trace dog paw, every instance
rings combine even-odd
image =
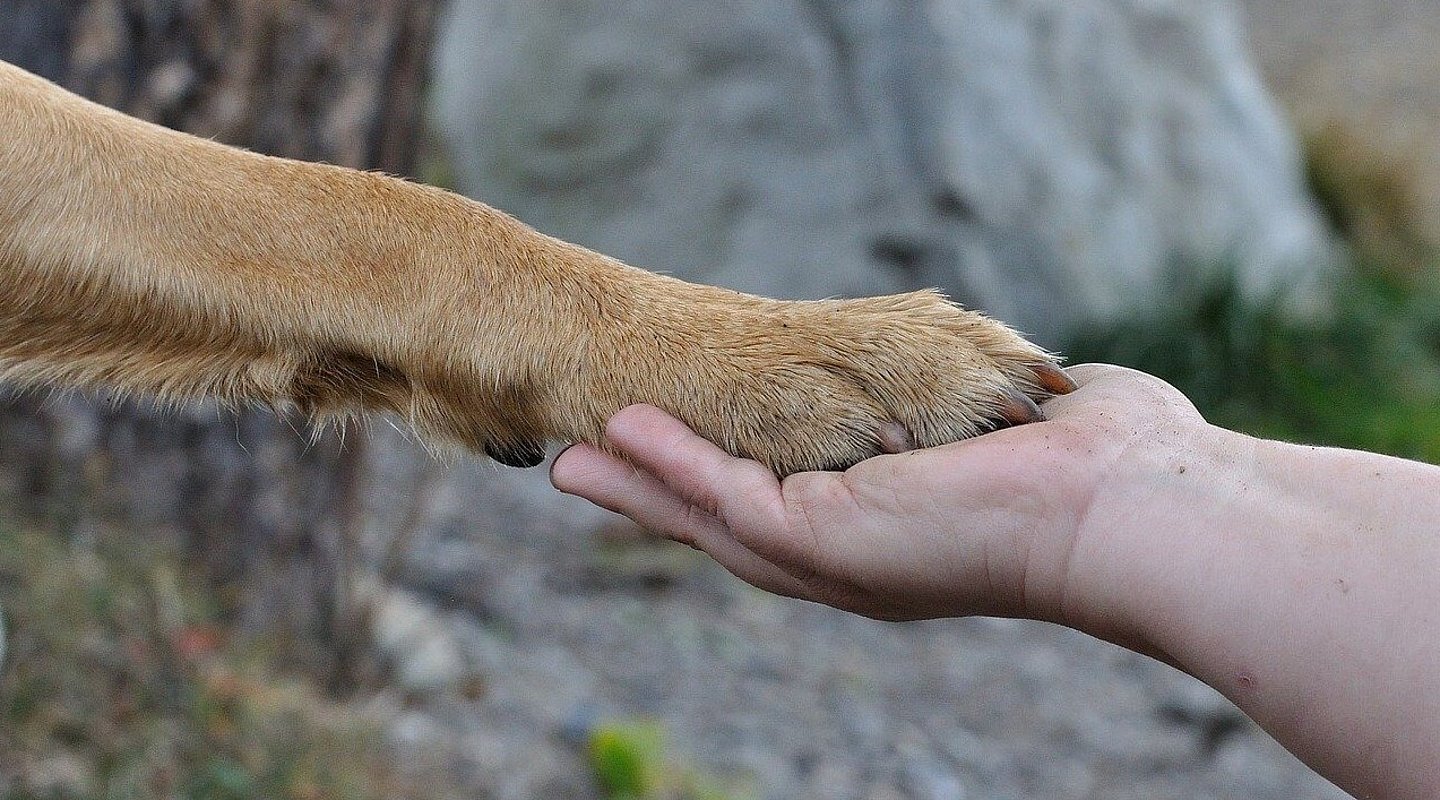
[[[799,302],[775,301],[716,291],[700,304],[691,299],[683,313],[657,319],[597,357],[589,408],[597,409],[577,438],[598,441],[609,414],[630,403],[645,402],[665,409],[729,452],[761,462],[781,475],[810,470],[839,470],[873,456],[952,442],[999,428],[1042,420],[1038,401],[1075,388],[1053,357],[999,322],[959,307],[933,291],[866,299]]]

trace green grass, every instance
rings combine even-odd
[[[1287,312],[1285,302],[1246,299],[1232,278],[1225,277],[1170,293],[1167,301],[1116,326],[1078,336],[1065,350],[1071,362],[1103,361],[1133,367],[1166,379],[1187,394],[1211,422],[1257,435],[1300,442],[1357,448],[1440,463],[1440,284],[1426,272],[1398,278],[1394,272],[1351,266],[1333,278],[1325,311],[1303,315]]]

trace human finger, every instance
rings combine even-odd
[[[637,405],[623,409],[612,418],[606,428],[606,440],[644,470],[657,478],[691,505],[704,510],[733,528],[767,531],[784,529],[785,517],[779,481],[771,471],[757,462],[733,457],[695,433],[682,422],[654,406]]]
[[[604,508],[627,516],[643,527],[659,535],[705,552],[733,574],[749,583],[772,593],[798,597],[804,596],[804,587],[800,581],[746,548],[734,538],[723,522],[706,511],[691,504],[661,481],[619,458],[592,446],[581,444],[568,449],[555,460],[551,472],[552,483],[560,491],[582,497]]]

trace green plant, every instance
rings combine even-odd
[[[1390,272],[1353,265],[1336,275],[1319,312],[1294,313],[1281,297],[1257,302],[1241,291],[1231,269],[1191,271],[1216,278],[1177,285],[1166,301],[1107,329],[1092,330],[1075,338],[1066,349],[1073,362],[1110,361],[1159,375],[1186,393],[1212,422],[1255,434],[1297,441],[1364,449],[1430,461],[1440,461],[1440,287],[1431,279],[1396,277]]]
[[[683,764],[678,764],[667,756],[664,728],[656,721],[640,719],[625,719],[600,724],[589,734],[587,752],[592,770],[606,800],[735,800],[743,795],[738,790]]]
[[[593,771],[605,795],[613,800],[640,800],[651,797],[660,786],[665,769],[663,729],[656,723],[647,721],[626,721],[600,725],[591,734],[588,744],[588,754]]]

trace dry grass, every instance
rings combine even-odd
[[[346,704],[327,700],[306,680],[268,675],[261,651],[229,642],[205,587],[166,550],[126,536],[86,542],[8,526],[0,529],[0,599],[7,613],[9,647],[0,681],[0,796],[16,800],[200,798],[298,800],[434,797],[450,792],[421,792],[398,777],[381,740],[381,720]]]
[[[1306,176],[1313,194],[1334,230],[1346,241],[1360,260],[1405,278],[1418,278],[1420,273],[1433,267],[1433,246],[1424,229],[1423,192],[1412,171],[1340,124],[1333,124],[1309,134],[1304,141]]]
[[[1265,77],[1306,138],[1328,137],[1327,131],[1344,130],[1350,140],[1366,142],[1365,152],[1397,166],[1417,211],[1417,224],[1431,245],[1440,243],[1440,46],[1440,4],[1430,0],[1243,0],[1249,37]]]

